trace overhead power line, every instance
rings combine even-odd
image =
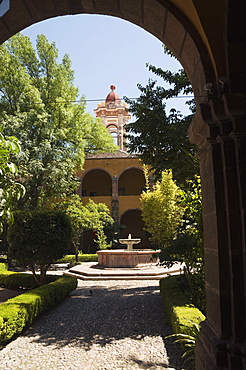
[[[83,99],[83,98],[79,100],[69,100],[55,101],[51,101],[48,103],[55,104],[76,103],[85,102],[85,103],[90,102],[98,102],[105,101],[105,98],[93,99]],[[185,96],[182,95],[178,96],[167,98],[167,100],[178,99],[193,99],[194,97],[194,95],[189,95]],[[15,104],[17,103],[23,105],[29,105],[28,103],[22,102],[13,102],[12,100],[11,104]],[[44,104],[44,102],[32,102],[32,104],[39,105]],[[135,97],[137,98],[127,98],[130,100],[136,100],[140,97]],[[6,104],[8,103],[3,102],[0,102],[0,104]],[[124,101],[123,97],[122,99],[121,97],[120,100]],[[113,99],[112,101],[114,101]]]

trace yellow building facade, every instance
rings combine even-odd
[[[111,215],[116,223],[124,226],[120,230],[120,237],[126,237],[130,234],[134,237],[140,237],[142,241],[138,246],[143,248],[149,246],[141,217],[140,202],[140,194],[145,188],[145,179],[141,162],[136,155],[129,154],[126,150],[124,141],[125,127],[130,118],[126,104],[121,102],[120,98],[115,92],[115,85],[110,85],[111,91],[107,96],[104,103],[99,104],[95,112],[96,116],[101,118],[103,123],[112,136],[116,144],[120,149],[114,153],[103,153],[88,156],[85,162],[83,170],[78,173],[81,181],[78,191],[84,205],[91,199],[97,203],[101,202],[106,204],[110,210]]]

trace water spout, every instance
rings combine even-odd
[[[131,236],[131,234],[129,234],[127,239],[119,239],[119,242],[122,244],[126,244],[127,246],[127,251],[132,251],[133,249],[133,245],[136,244],[140,243],[141,239],[139,238],[132,239]]]

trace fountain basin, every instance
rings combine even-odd
[[[154,265],[158,262],[158,258],[152,258],[153,254],[159,253],[159,250],[156,251],[151,249],[145,250],[103,250],[97,251],[98,257],[98,267],[115,268],[142,268]]]
[[[136,244],[140,243],[141,239],[139,238],[131,238],[131,234],[130,233],[127,239],[119,239],[119,243],[124,244],[128,245],[127,246],[127,250],[129,251],[132,251],[133,249],[133,245]]]

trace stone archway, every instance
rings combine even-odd
[[[121,195],[140,195],[141,193],[145,188],[145,180],[143,172],[143,170],[138,168],[133,167],[125,169],[121,174],[120,174],[118,182],[118,194]]]
[[[123,238],[127,238],[130,233],[132,237],[133,238],[141,238],[141,242],[136,246],[136,249],[142,249],[149,248],[148,236],[144,230],[144,224],[141,215],[141,210],[139,209],[129,209],[122,214],[120,218],[120,225],[124,225],[124,228],[121,229],[121,233],[120,237]]]
[[[112,179],[110,175],[103,169],[98,168],[94,168],[84,174],[82,181],[82,196],[88,197],[101,196],[111,196],[112,194]]]
[[[196,370],[246,369],[245,349],[246,333],[246,304],[245,300],[246,282],[245,226],[246,190],[246,99],[245,49],[246,45],[245,23],[246,1],[236,0],[205,1],[195,0],[118,0],[44,0],[10,0],[10,10],[0,18],[0,44],[17,32],[36,22],[57,16],[83,13],[111,15],[127,20],[140,26],[164,42],[177,57],[185,69],[192,84],[197,106],[197,112],[190,129],[190,139],[200,147],[200,161],[202,181],[206,270],[207,320],[203,326],[197,348]],[[206,83],[207,93],[203,92]]]
[[[194,28],[191,23],[178,8],[168,6],[170,1],[157,1],[155,0],[143,1],[138,0],[134,2],[127,0],[118,0],[109,2],[104,0],[85,1],[83,0],[48,0],[41,2],[38,0],[11,0],[11,6],[10,11],[6,13],[0,21],[0,43],[2,43],[14,34],[33,24],[46,19],[58,16],[76,14],[101,14],[115,16],[131,22],[139,26],[148,31],[166,44],[178,58],[185,69],[192,83],[195,95],[199,96],[204,95],[203,87],[206,82],[205,74],[209,80],[213,79],[213,69],[209,62],[208,54],[205,47],[199,38],[199,34]]]

